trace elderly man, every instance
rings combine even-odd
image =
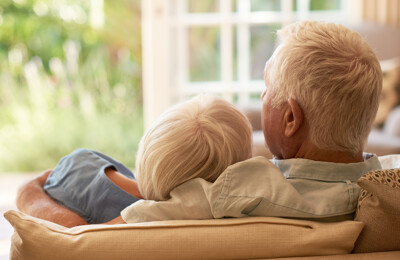
[[[279,44],[273,55],[266,64],[264,77],[266,87],[262,95],[262,123],[266,144],[276,158],[269,160],[263,157],[255,157],[228,167],[214,183],[207,182],[201,179],[194,179],[183,184],[171,192],[169,201],[138,201],[122,211],[121,216],[110,223],[118,223],[173,219],[196,219],[253,216],[267,216],[288,217],[330,221],[351,219],[354,212],[359,191],[356,180],[368,171],[382,168],[377,156],[362,153],[365,144],[377,111],[382,83],[382,75],[379,63],[373,51],[358,34],[340,25],[317,22],[300,22],[288,26],[278,32]],[[79,216],[61,207],[46,196],[42,188],[47,176],[48,171],[20,188],[17,201],[17,205],[21,211],[68,226],[86,224]]]

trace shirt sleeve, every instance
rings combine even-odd
[[[44,186],[44,189],[48,195],[60,204],[82,216],[87,222],[93,224],[107,222],[119,216],[121,210],[138,200],[138,199],[121,189],[110,180],[105,174],[105,168],[112,167],[116,169],[121,169],[121,165],[111,158],[96,152],[85,149],[80,149],[62,158],[49,176]],[[129,173],[125,171],[127,177],[133,178],[133,174],[129,175]]]
[[[210,219],[214,218],[212,214],[211,207],[207,196],[207,192],[213,184],[200,178],[197,178],[192,180],[188,181],[174,189],[170,194],[171,199],[164,201],[141,200],[125,208],[121,213],[123,220],[127,223],[132,223],[156,221],[169,220],[182,220],[205,219]]]

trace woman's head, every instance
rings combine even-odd
[[[140,143],[136,163],[136,177],[141,194],[145,199],[160,200],[165,200],[169,198],[169,194],[172,189],[186,181],[199,177],[212,182],[230,165],[251,157],[252,137],[251,125],[247,118],[231,104],[220,98],[208,95],[201,95],[175,106],[165,112],[144,135]]]

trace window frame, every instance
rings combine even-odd
[[[243,106],[250,102],[250,96],[261,92],[264,87],[263,80],[251,80],[250,61],[250,27],[256,25],[280,24],[283,26],[295,21],[309,19],[330,21],[344,23],[350,20],[354,21],[359,15],[349,14],[349,10],[353,8],[358,0],[349,1],[341,0],[341,9],[332,11],[309,11],[310,0],[297,0],[298,12],[293,12],[293,0],[281,0],[281,11],[251,11],[251,0],[236,0],[237,11],[232,11],[232,0],[218,0],[218,11],[211,13],[196,13],[188,11],[188,0],[142,0],[143,86],[144,118],[146,130],[153,121],[167,108],[177,102],[184,100],[193,95],[206,92],[219,94],[230,102]],[[189,81],[189,68],[188,29],[195,27],[219,27],[220,33],[220,80],[214,81],[193,82]],[[234,60],[233,56],[234,46],[232,39],[235,25],[237,29],[236,37],[237,53],[237,80],[233,79],[234,72],[233,67]]]

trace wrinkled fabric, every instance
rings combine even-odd
[[[345,164],[314,161],[305,159],[269,160],[264,157],[256,157],[235,164],[227,168],[214,183],[197,178],[184,183],[176,188],[171,192],[169,200],[163,201],[140,200],[123,210],[121,215],[125,222],[130,223],[163,220],[206,219],[229,217],[266,216],[298,218],[314,220],[323,219],[337,220],[344,216],[350,216],[354,213],[360,188],[356,182],[362,175],[371,170],[382,169],[378,157],[368,154],[364,154],[364,162]]]
[[[85,219],[90,224],[102,223],[107,222],[119,216],[121,211],[126,207],[139,200],[123,190],[113,183],[105,174],[105,169],[111,167],[119,172],[129,178],[134,179],[133,173],[122,164],[108,156],[95,151],[84,149],[79,149],[62,158],[49,176],[44,186],[45,192],[53,199],[60,204],[76,213]]]

